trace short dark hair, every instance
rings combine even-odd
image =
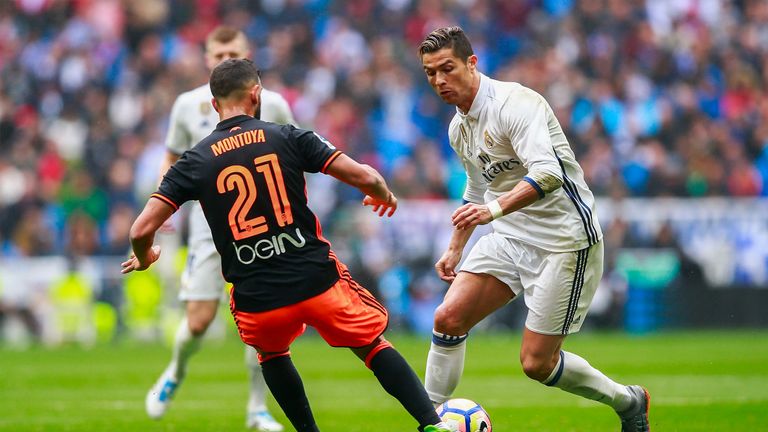
[[[462,28],[458,26],[451,26],[436,29],[429,34],[419,46],[419,53],[420,57],[425,54],[435,52],[445,48],[451,48],[454,56],[464,61],[474,53],[470,42]]]
[[[210,78],[209,83],[212,94],[216,99],[229,98],[233,93],[246,91],[255,84],[260,84],[259,71],[250,59],[228,59],[221,63],[213,69]]]
[[[223,25],[215,28],[206,38],[206,47],[212,42],[224,43],[228,43],[235,39],[239,37],[245,38],[245,34],[240,30],[236,28],[228,26]]]

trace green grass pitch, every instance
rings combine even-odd
[[[169,349],[163,346],[126,343],[89,349],[71,347],[17,351],[0,348],[0,431],[244,431],[244,410],[247,394],[242,345],[233,339],[208,342],[192,362],[188,377],[163,421],[150,421],[144,414],[143,401],[145,393],[167,361]],[[585,333],[570,337],[565,347],[586,357],[592,364],[620,382],[644,384],[652,394],[651,422],[653,431],[768,431],[768,330],[728,332],[676,332],[634,337],[622,334]],[[496,432],[542,431],[618,431],[618,420],[609,408],[533,382],[522,374],[517,358],[520,340],[517,334],[477,335],[470,337],[465,375],[455,395],[476,400],[490,412]],[[317,336],[305,335],[293,346],[293,358],[302,376],[319,425],[324,432],[415,431],[415,424],[400,406],[380,388],[371,373],[348,350],[328,348]],[[428,347],[427,338],[393,334],[390,338],[421,376]],[[282,422],[287,421],[272,400],[272,409]]]

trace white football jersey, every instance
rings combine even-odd
[[[467,173],[467,185],[463,199],[475,203],[483,203],[491,201],[511,190],[521,181],[529,181],[543,197],[532,204],[491,222],[495,232],[552,252],[565,252],[583,249],[596,243],[603,237],[596,214],[593,195],[585,183],[583,173],[554,113],[543,97],[534,91],[517,83],[497,81],[481,74],[479,90],[467,115],[458,110],[449,127],[450,144],[458,155]],[[563,179],[563,186],[545,195],[537,184],[529,178],[536,178],[537,174],[547,174]]]
[[[193,90],[183,93],[177,97],[171,112],[168,133],[166,139],[166,147],[172,152],[180,155],[195,145],[210,134],[219,122],[219,118],[211,103],[212,95],[209,85],[205,84]],[[263,89],[261,95],[261,119],[267,121],[280,124],[296,124],[287,101],[278,93]]]

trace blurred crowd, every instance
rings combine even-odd
[[[464,176],[447,143],[447,125],[453,113],[428,87],[415,49],[428,32],[440,26],[460,24],[471,37],[481,70],[494,78],[519,82],[544,94],[554,109],[596,194],[607,196],[768,196],[768,50],[768,2],[757,0],[349,0],[10,0],[0,2],[0,256],[125,254],[131,220],[156,185],[170,108],[176,95],[206,82],[201,43],[214,26],[224,23],[243,29],[250,39],[267,88],[281,93],[289,102],[300,126],[317,130],[345,152],[382,170],[401,199],[456,199],[462,195]],[[347,188],[312,180],[324,215],[358,196]]]

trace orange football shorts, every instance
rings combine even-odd
[[[385,330],[388,324],[388,313],[372,294],[353,280],[339,279],[334,285],[322,294],[295,304],[263,312],[248,312],[238,311],[230,295],[230,307],[242,341],[261,352],[272,353],[287,351],[292,342],[304,332],[307,325],[314,327],[327,343],[334,347],[346,347],[355,348],[367,346],[375,341]]]

